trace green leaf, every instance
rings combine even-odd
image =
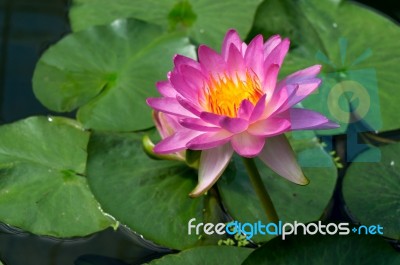
[[[18,227],[36,234],[62,237],[85,236],[104,229],[112,225],[113,221],[101,211],[98,203],[94,198],[88,186],[85,176],[87,154],[86,149],[89,137],[89,133],[83,130],[78,124],[71,120],[63,118],[33,117],[0,127],[0,221]]]
[[[297,234],[284,240],[277,238],[267,243],[252,253],[243,263],[243,265],[314,265],[318,265],[322,264],[327,265],[348,264],[359,265],[373,265],[377,264],[394,265],[400,263],[400,255],[387,243],[381,238],[377,236],[367,236],[349,235],[341,236],[337,235],[333,236],[324,236],[320,235],[306,236]]]
[[[330,200],[334,190],[337,176],[337,172],[335,167],[329,154],[324,151],[311,132],[303,132],[292,134],[291,142],[297,154],[298,161],[302,167],[305,174],[310,181],[309,185],[301,186],[292,183],[275,173],[260,161],[256,161],[264,184],[270,195],[277,211],[280,220],[284,222],[292,222],[296,220],[304,223],[320,219]],[[265,223],[271,222],[267,218],[250,182],[246,171],[240,158],[235,157],[234,161],[226,171],[218,183],[222,199],[226,207],[228,212],[234,219],[242,223],[248,222],[251,223],[261,221]],[[272,237],[257,234],[251,239],[258,242],[266,241]]]
[[[166,30],[181,30],[186,31],[187,35],[197,43],[203,43],[219,50],[224,35],[229,28],[234,28],[244,37],[250,29],[252,24],[255,11],[261,0],[249,0],[245,1],[237,0],[224,1],[202,0],[166,0],[162,1],[154,0],[113,0],[115,1],[101,0],[94,1],[88,0],[74,0],[69,16],[74,31],[78,31],[89,27],[95,25],[107,24],[118,18],[134,18],[157,24],[161,26]]]
[[[400,239],[400,144],[393,144],[381,147],[377,150],[376,148],[368,150],[357,156],[347,171],[343,183],[343,193],[345,202],[353,216],[364,225],[375,225],[380,224],[383,228],[384,235],[391,238]],[[380,162],[371,162],[378,155],[380,150],[381,157]]]
[[[199,236],[192,233],[188,236],[188,220],[196,218],[195,224],[203,222],[203,218],[209,221],[215,221],[211,216],[216,210],[213,204],[214,200],[209,201],[205,196],[194,199],[189,198],[188,194],[196,186],[198,173],[182,162],[155,160],[151,159],[143,152],[141,142],[142,134],[104,134],[96,133],[91,139],[89,145],[88,177],[90,186],[105,211],[113,215],[116,219],[147,239],[161,245],[176,249],[184,249],[200,243]]]
[[[49,48],[41,58],[36,67],[33,79],[33,86],[36,97],[49,109],[60,112],[71,111],[79,107],[77,118],[85,127],[99,130],[128,131],[145,129],[153,126],[151,115],[151,108],[146,105],[146,98],[158,95],[154,84],[158,81],[166,79],[167,72],[172,69],[173,55],[177,53],[191,57],[195,57],[194,47],[190,45],[188,39],[178,34],[163,34],[161,27],[134,20],[118,20],[107,26],[100,26],[68,35],[55,45]]]
[[[154,260],[148,264],[155,265],[170,265],[180,264],[191,265],[204,264],[219,264],[224,265],[241,264],[244,259],[253,251],[253,249],[245,248],[234,247],[224,246],[209,246],[205,247],[199,247],[186,250],[181,252],[177,254],[172,254],[164,256],[160,259]]]
[[[341,127],[333,131],[321,131],[320,134],[344,133],[349,122],[362,119],[375,131],[385,131],[400,128],[400,123],[396,114],[399,110],[398,104],[392,99],[400,96],[397,74],[400,70],[399,65],[395,59],[400,56],[400,43],[393,40],[400,38],[400,28],[390,20],[368,9],[351,2],[342,1],[320,1],[312,0],[288,1],[268,0],[261,5],[257,12],[253,35],[258,31],[262,33],[267,37],[274,33],[280,33],[291,38],[292,44],[292,49],[285,61],[282,71],[282,75],[316,64],[323,64],[321,76],[324,84],[318,89],[316,94],[311,95],[302,103],[305,107],[319,111],[323,113],[330,118],[341,123]],[[344,97],[348,91],[354,93],[352,97]]]

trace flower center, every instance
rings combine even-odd
[[[215,114],[224,115],[231,117],[237,117],[239,107],[242,101],[246,99],[250,101],[254,106],[264,93],[262,90],[259,79],[256,74],[251,74],[247,71],[245,76],[241,79],[238,75],[232,76],[225,74],[216,78],[212,77],[205,88],[205,96],[204,107],[210,112]]]

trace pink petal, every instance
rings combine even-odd
[[[180,125],[193,130],[206,131],[216,131],[221,129],[218,127],[216,127],[200,119],[196,118],[184,118],[186,119],[182,119],[179,121]]]
[[[161,112],[157,111],[153,111],[153,119],[155,123],[156,127],[162,138],[163,139],[168,137],[174,134],[177,130],[182,128],[182,126],[178,123],[177,118],[178,117],[174,116]]]
[[[224,117],[220,122],[221,127],[233,133],[238,133],[242,132],[247,129],[249,122],[246,120],[239,118]]]
[[[278,112],[282,112],[284,108],[288,105],[288,101],[293,98],[299,86],[295,85],[291,85],[280,90],[275,92],[269,102],[267,102],[267,106],[261,118],[264,119]]]
[[[177,68],[179,72],[181,67],[182,66],[187,65],[199,70],[201,69],[200,64],[196,61],[188,57],[178,54],[177,53],[174,57],[174,62],[175,68]]]
[[[154,109],[162,112],[171,114],[184,117],[196,117],[195,115],[180,105],[176,98],[148,98],[146,101],[148,105]]]
[[[183,76],[183,77],[187,84],[189,84],[192,90],[197,94],[198,90],[204,87],[206,80],[206,78],[203,73],[199,70],[191,66],[185,65],[186,66],[182,66],[180,71]]]
[[[211,149],[202,151],[200,159],[200,164],[198,178],[198,183],[194,190],[188,195],[192,197],[196,197],[201,195],[212,187],[222,174],[229,163],[233,153],[233,149],[229,144],[225,144],[225,145]]]
[[[247,67],[248,67],[254,71],[259,78],[263,79],[263,67],[264,59],[263,61],[264,52],[263,43],[263,39],[262,35],[257,35],[250,43],[246,51],[245,58],[246,63]]]
[[[258,155],[261,151],[265,143],[265,139],[264,137],[254,136],[246,132],[243,132],[234,136],[233,135],[231,142],[232,146],[237,153],[242,156],[247,157],[254,157]]]
[[[286,55],[289,49],[290,43],[291,42],[287,39],[284,39],[276,46],[266,58],[264,64],[264,68],[267,69],[272,65],[275,64],[281,66]]]
[[[199,61],[204,71],[213,74],[223,73],[226,69],[226,64],[222,57],[216,52],[207,46],[203,45],[200,45],[198,49],[198,53]]]
[[[224,60],[227,61],[228,56],[229,54],[229,50],[232,44],[233,45],[240,51],[242,50],[242,42],[238,34],[234,29],[230,29],[225,36],[222,46],[221,53]]]
[[[264,94],[259,100],[256,104],[252,113],[250,117],[250,122],[253,122],[257,120],[261,117],[264,112],[266,105],[266,94]]]
[[[220,115],[208,112],[203,112],[200,114],[200,118],[209,123],[213,124],[217,126],[220,126],[220,122],[225,116]]]
[[[269,167],[278,174],[283,177],[297,184],[304,185],[308,184],[308,181],[297,162],[295,154],[288,141],[285,135],[282,134],[274,137],[268,138],[266,144],[261,152],[258,157]]]
[[[246,69],[244,59],[240,51],[232,44],[229,50],[229,55],[227,59],[227,63],[229,72],[231,75],[234,75],[239,72],[240,73],[244,73]]]
[[[316,77],[319,73],[322,67],[321,65],[315,65],[298,71],[286,77],[283,81],[283,82],[290,83],[297,83],[306,79],[312,78]]]
[[[263,49],[264,47],[264,53],[265,57],[264,60],[265,60],[267,56],[271,53],[272,49],[273,51],[277,45],[281,43],[281,37],[279,35],[275,35],[271,37],[265,42]]]
[[[157,86],[158,91],[162,96],[167,97],[172,97],[172,98],[176,97],[177,93],[175,89],[172,87],[171,83],[167,80],[163,81],[160,81],[156,83],[156,88]]]
[[[187,149],[187,143],[194,138],[198,136],[201,132],[196,131],[192,130],[181,130],[170,136],[164,139],[160,142],[154,147],[154,152],[160,154],[165,154],[177,152],[182,150]]]
[[[187,145],[188,149],[199,150],[210,149],[224,144],[229,141],[233,134],[225,130],[220,130],[216,132],[210,132],[204,133],[191,140]]]
[[[196,97],[197,93],[197,91],[185,81],[182,74],[176,71],[171,72],[171,73],[169,78],[171,83],[177,92],[184,97],[188,99],[193,99]]]
[[[274,117],[272,117],[267,119],[261,120],[255,123],[250,126],[249,127],[247,131],[248,132],[253,135],[258,136],[270,137],[275,136],[279,134],[281,134],[289,130],[291,125],[289,121],[285,119]]]
[[[311,78],[297,83],[298,87],[297,91],[294,97],[288,102],[288,106],[290,107],[296,104],[301,101],[310,94],[314,92],[319,86],[321,84],[321,80],[317,78]]]
[[[339,126],[334,127],[334,123],[330,122],[326,117],[318,113],[311,110],[298,108],[293,108],[286,111],[285,117],[290,120],[291,124],[291,130],[315,129],[327,129],[338,128]]]
[[[264,92],[267,93],[267,101],[268,101],[275,91],[278,75],[280,68],[280,66],[276,64],[272,64],[264,74],[263,87]]]
[[[249,119],[251,114],[253,111],[254,107],[252,103],[248,100],[246,99],[242,101],[238,111],[238,117],[244,119],[248,120]]]
[[[201,111],[199,110],[197,106],[193,105],[190,101],[183,98],[179,96],[176,97],[176,98],[180,105],[192,113],[197,116],[200,116]]]

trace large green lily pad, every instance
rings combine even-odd
[[[396,114],[399,110],[399,106],[393,99],[400,96],[400,91],[397,75],[400,67],[396,60],[400,55],[400,43],[393,40],[400,38],[400,28],[393,21],[355,3],[344,1],[323,1],[311,0],[290,1],[271,0],[263,2],[257,12],[253,34],[260,32],[267,36],[278,33],[291,38],[292,42],[292,49],[285,61],[282,73],[284,75],[314,64],[322,64],[322,74],[323,84],[318,91],[303,102],[305,107],[320,111],[330,118],[341,123],[341,128],[334,130],[336,134],[345,132],[348,123],[362,119],[372,130],[381,131],[393,130],[400,127],[400,123]],[[332,134],[332,131],[321,131],[320,134]]]
[[[40,59],[36,67],[33,79],[33,86],[36,97],[49,109],[60,112],[72,111],[79,108],[77,115],[80,122],[87,128],[111,131],[128,131],[144,129],[153,126],[151,115],[151,108],[146,105],[146,98],[158,95],[154,84],[158,81],[166,79],[167,72],[172,69],[173,55],[177,53],[191,57],[195,57],[194,47],[190,45],[188,39],[179,34],[164,34],[161,27],[134,20],[118,20],[107,26],[100,26],[68,35],[46,51]]]
[[[89,133],[83,130],[77,122],[68,119],[62,118],[33,117],[0,127],[0,221],[18,227],[36,234],[63,237],[84,236],[104,229],[112,225],[114,221],[103,213],[88,186],[85,176],[87,154],[86,149],[89,138]]]
[[[188,220],[196,218],[193,224],[204,222],[219,222],[214,216],[218,215],[214,200],[204,196],[196,199],[189,198],[188,194],[196,186],[197,178],[197,172],[181,162],[154,160],[149,158],[142,149],[141,134],[104,134],[97,133],[91,138],[89,146],[88,177],[90,186],[105,211],[111,214],[119,221],[146,238],[158,244],[176,249],[185,249],[201,243],[200,236],[194,233],[188,234]]]
[[[302,265],[306,264],[311,265],[318,265],[322,264],[327,265],[347,264],[360,265],[373,265],[377,264],[394,265],[400,263],[400,255],[386,242],[378,236],[339,235],[331,236],[314,235],[312,236],[296,235],[283,240],[277,238],[269,242],[252,253],[242,264],[247,265]]]
[[[249,0],[245,1],[237,0],[224,1],[202,0],[165,0],[161,1],[153,0],[112,0],[114,1],[100,0],[95,1],[87,0],[74,0],[73,5],[70,11],[70,20],[74,31],[82,30],[94,25],[108,24],[116,19],[123,18],[134,18],[160,25],[166,30],[183,30],[197,43],[203,43],[213,47],[219,49],[223,37],[229,28],[234,28],[245,37],[251,27],[256,9],[262,0]]]
[[[384,236],[399,240],[400,238],[400,144],[393,144],[381,147],[380,146],[381,158],[380,162],[373,162],[377,154],[377,149],[368,150],[356,157],[346,173],[343,184],[343,193],[345,202],[354,218],[364,225],[382,225]]]

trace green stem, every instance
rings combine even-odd
[[[265,187],[257,168],[253,159],[251,158],[247,158],[243,157],[243,160],[247,171],[251,182],[256,193],[265,211],[266,215],[268,219],[269,220],[275,223],[279,223],[279,219],[276,211],[272,201]]]

